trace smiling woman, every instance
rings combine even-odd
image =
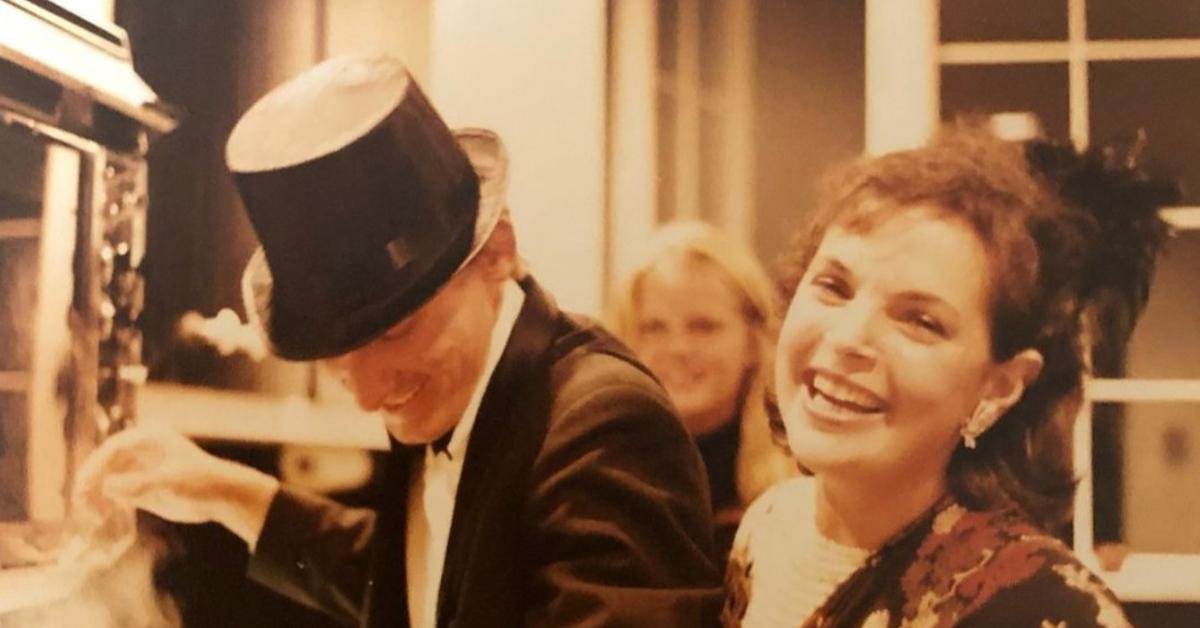
[[[1126,297],[1131,317],[1144,304],[1156,252],[1166,235],[1156,207],[1169,200],[1171,188],[1151,183],[1109,151],[1080,155],[1068,148],[1006,143],[972,127],[951,127],[922,148],[855,162],[833,179],[825,203],[798,242],[786,287],[791,296],[776,355],[775,381],[787,443],[799,462],[815,475],[815,492],[792,480],[773,488],[751,506],[737,535],[730,563],[726,625],[954,625],[968,619],[990,625],[1127,626],[1127,621],[1112,594],[1048,531],[1068,517],[1073,487],[1069,438],[1087,362],[1082,340],[1098,306]]]
[[[796,473],[796,465],[771,438],[764,396],[778,324],[777,301],[766,273],[749,250],[728,239],[706,223],[681,221],[662,226],[647,248],[642,259],[613,293],[608,312],[610,325],[662,381],[688,431],[697,442],[706,467],[717,524],[718,546],[727,551],[745,506],[776,481]]]
[[[914,208],[861,235],[834,228],[827,235],[793,299],[781,339],[777,384],[787,421],[789,446],[811,471],[863,476],[904,478],[904,491],[924,493],[917,501],[927,502],[944,491],[942,473],[958,441],[962,420],[985,395],[990,403],[1011,405],[1026,377],[1036,371],[1040,359],[1028,353],[1011,362],[993,364],[989,356],[985,301],[987,261],[980,242],[963,222],[938,218],[930,210]]]

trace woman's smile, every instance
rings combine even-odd
[[[836,374],[816,369],[805,369],[802,374],[798,398],[799,411],[808,418],[814,428],[821,431],[846,430],[884,421],[887,405],[882,398]]]

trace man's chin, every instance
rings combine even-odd
[[[408,446],[419,446],[428,444],[433,442],[453,428],[437,429],[430,425],[415,425],[412,420],[389,414],[384,414],[385,429],[395,441]]]
[[[420,445],[430,441],[423,439],[423,435],[420,430],[415,429],[411,422],[403,418],[390,414],[384,413],[383,416],[385,427],[391,438],[400,443],[406,445]]]

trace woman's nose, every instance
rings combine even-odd
[[[673,356],[685,356],[695,349],[694,338],[684,330],[672,330],[667,332],[664,344],[668,352]]]
[[[873,363],[876,353],[874,346],[874,338],[875,312],[865,303],[848,305],[830,313],[830,320],[826,334],[826,340],[840,359],[847,360],[854,364]]]

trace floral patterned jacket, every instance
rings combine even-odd
[[[947,500],[848,578],[803,625],[814,628],[860,626],[869,628],[898,627],[942,628],[952,626],[1031,628],[1125,627],[1130,625],[1118,602],[1100,580],[1084,566],[1062,542],[1034,526],[1014,510],[987,512],[972,511]],[[722,620],[727,628],[740,625],[753,590],[753,566],[748,547],[734,545],[727,573],[727,598]]]

